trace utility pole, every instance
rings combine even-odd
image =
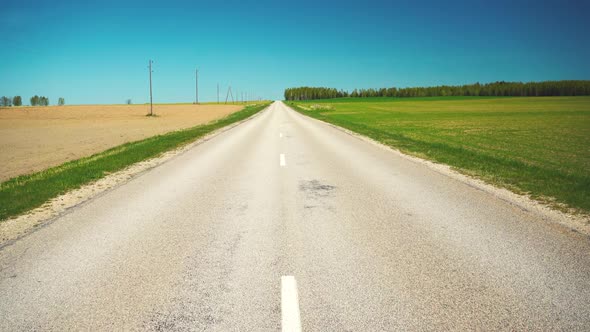
[[[226,96],[225,104],[227,104],[228,99],[231,94],[232,101],[232,105],[234,102],[234,98],[231,88],[231,86],[229,86],[228,89]]]
[[[153,62],[150,58],[148,67],[149,69],[149,74],[150,92],[150,116],[153,116],[153,106],[152,87],[152,66]]]
[[[196,100],[195,104],[198,104],[199,103],[198,98],[198,69],[196,69]]]
[[[217,83],[217,104],[219,104],[219,83]]]

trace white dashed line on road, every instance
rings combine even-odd
[[[286,161],[285,156],[284,154],[280,154],[280,166],[284,167],[285,165],[286,167]]]
[[[294,276],[281,276],[281,324],[283,332],[301,332],[301,324],[297,283]]]

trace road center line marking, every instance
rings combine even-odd
[[[280,166],[286,166],[286,161],[285,156],[284,154],[280,154]]]
[[[301,324],[297,283],[294,276],[281,276],[281,324],[283,332],[302,332]]]

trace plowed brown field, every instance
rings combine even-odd
[[[16,176],[38,171],[99,152],[121,144],[180,129],[191,127],[221,118],[242,108],[236,105],[189,105],[154,105],[154,112],[158,117],[145,117],[149,110],[149,105],[95,105],[5,108],[0,108],[0,182]]]

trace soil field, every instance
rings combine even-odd
[[[99,152],[121,144],[180,129],[187,128],[215,120],[242,109],[240,105],[200,105],[181,104],[177,105],[154,105],[154,112],[158,117],[145,117],[149,110],[149,105],[95,105],[0,108],[0,182],[21,175],[38,171]]]

